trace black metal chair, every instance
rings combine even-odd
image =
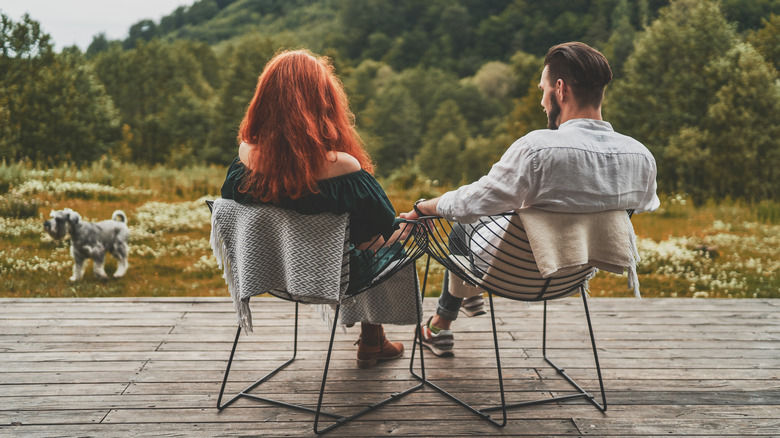
[[[394,393],[379,402],[373,403],[348,416],[323,411],[322,406],[335,335],[342,304],[336,304],[325,363],[316,408],[268,398],[250,393],[296,360],[298,343],[298,315],[300,302],[284,290],[270,290],[263,292],[295,303],[295,324],[292,357],[223,403],[222,399],[242,329],[239,324],[225,371],[216,406],[221,411],[242,397],[315,414],[313,430],[317,435],[328,432],[384,405],[422,388],[422,382],[403,391]],[[376,251],[373,260],[384,264],[362,271],[369,273],[362,276],[349,275],[349,251],[348,230],[343,245],[342,272],[340,288],[345,289],[344,299],[350,299],[371,290],[405,269],[415,270],[414,261],[424,254],[424,247],[427,237],[420,224],[414,221],[406,221],[402,226],[413,227],[408,236],[393,242],[386,242],[384,246]],[[420,300],[417,289],[412,288],[415,295],[417,321],[421,315]],[[321,416],[329,417],[333,422],[322,429],[318,429]],[[214,214],[213,201],[205,201]],[[300,276],[306,276],[306,272],[301,272]],[[315,288],[320,286],[314,283]]]
[[[607,408],[604,386],[584,285],[595,272],[595,267],[585,266],[561,276],[543,278],[536,263],[527,235],[517,213],[512,212],[482,218],[477,223],[466,225],[452,223],[443,218],[432,216],[419,218],[426,226],[428,236],[427,249],[428,257],[425,274],[427,278],[431,257],[446,268],[450,275],[450,284],[461,280],[464,287],[475,287],[488,293],[501,404],[478,409],[446,391],[426,378],[419,329],[412,353],[411,372],[417,379],[489,422],[499,427],[505,426],[507,421],[507,410],[525,406],[584,398],[603,413]],[[496,311],[492,295],[528,302],[542,301],[544,305],[542,329],[542,352],[544,360],[576,390],[575,394],[507,404],[505,395],[495,317]],[[547,301],[577,294],[581,296],[586,317],[601,398],[601,402],[575,382],[564,370],[553,362],[547,355]],[[414,357],[418,342],[420,350],[421,374],[414,372]],[[500,422],[490,417],[490,412],[501,411],[503,416]],[[424,294],[426,280],[422,286]]]

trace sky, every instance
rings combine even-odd
[[[170,14],[179,6],[189,6],[196,0],[0,0],[0,11],[15,22],[20,21],[24,13],[29,13],[30,17],[41,24],[42,31],[52,36],[55,50],[59,52],[65,47],[76,44],[82,51],[86,50],[95,35],[104,32],[109,40],[126,38],[131,25],[143,19],[151,19],[158,23],[162,16]]]

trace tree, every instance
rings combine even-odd
[[[209,140],[210,149],[206,151],[205,158],[212,162],[229,163],[236,155],[237,138],[238,128],[254,92],[258,78],[265,64],[273,57],[278,44],[269,38],[256,34],[249,34],[225,50],[218,63],[223,69],[224,79],[221,87],[218,92],[215,112],[212,119],[213,127]]]
[[[780,164],[776,143],[779,128],[777,123],[766,122],[779,112],[780,98],[777,72],[751,46],[740,42],[732,26],[727,24],[716,3],[711,1],[675,0],[637,41],[634,52],[626,62],[625,77],[616,83],[609,97],[606,111],[618,130],[626,132],[647,144],[659,163],[659,185],[662,190],[690,193],[696,203],[711,198],[733,197],[751,199],[771,198],[780,192],[777,170]]]
[[[106,36],[105,32],[101,32],[93,37],[92,41],[88,47],[86,52],[86,56],[91,59],[92,58],[99,53],[105,51],[109,49],[110,43]]]
[[[622,74],[623,64],[633,50],[634,41],[636,33],[635,29],[631,22],[631,7],[627,0],[619,0],[617,5],[614,11],[612,20],[613,24],[612,32],[604,48],[603,52],[609,61],[614,76],[618,77]]]
[[[475,181],[484,175],[487,174],[493,164],[498,161],[513,140],[506,134],[499,134],[491,138],[481,137],[473,138],[469,138],[466,142],[464,150],[460,153],[459,160],[463,166],[462,182],[469,183]]]
[[[397,82],[390,85],[378,94],[377,98],[371,101],[359,120],[360,126],[382,141],[378,144],[367,144],[368,148],[377,164],[379,174],[386,175],[397,167],[411,160],[416,154],[420,147],[420,138],[421,124],[420,109],[407,88]]]
[[[25,147],[20,143],[21,129],[25,119],[24,107],[25,101],[20,98],[22,89],[27,82],[33,82],[43,67],[52,63],[54,59],[54,54],[49,35],[42,32],[40,28],[40,24],[25,14],[20,22],[15,22],[5,15],[0,13],[0,100],[3,104],[2,117],[4,121],[4,134],[0,139],[0,157],[16,159],[24,155]]]
[[[87,64],[82,54],[76,49],[67,49],[58,55],[53,52],[48,35],[41,32],[39,24],[26,15],[18,24],[2,14],[0,65],[0,101],[3,105],[0,114],[3,127],[0,131],[0,154],[3,158],[14,160],[26,157],[51,162],[66,160],[81,162],[94,160],[109,150],[119,135],[118,120],[111,101]]]
[[[707,71],[709,80],[716,89],[706,115],[700,126],[683,128],[678,135],[672,138],[666,154],[667,164],[675,167],[679,176],[676,189],[691,193],[695,199],[700,201],[709,197],[728,197],[753,200],[776,199],[780,192],[780,151],[777,146],[777,139],[780,134],[780,123],[767,123],[767,118],[780,113],[780,84],[776,83],[776,73],[750,45],[738,44],[724,56],[711,64]]]
[[[739,32],[748,29],[753,29],[758,27],[762,18],[767,16],[772,13],[776,14],[780,13],[780,1],[776,0],[753,0],[749,1],[741,0],[721,0],[721,7],[724,15],[730,21],[737,23]]]
[[[462,163],[460,160],[468,134],[465,120],[460,113],[457,103],[452,100],[445,100],[438,108],[436,114],[427,127],[422,147],[417,157],[418,167],[431,178],[442,182],[454,184],[461,181],[464,165],[468,165],[471,163]]]
[[[513,93],[517,84],[518,79],[509,65],[499,61],[488,62],[482,65],[471,80],[475,84],[482,94],[488,97],[501,100]]]
[[[543,58],[535,56],[523,51],[517,51],[510,59],[510,64],[517,80],[515,87],[514,87],[518,94],[514,97],[523,97],[527,92],[529,82],[537,84],[540,78],[543,67]]]
[[[542,129],[546,127],[546,117],[540,104],[542,97],[542,93],[538,86],[538,80],[532,80],[528,82],[525,95],[521,98],[517,100],[514,108],[507,120],[507,131],[510,137],[517,139],[534,130],[538,129]]]
[[[138,40],[147,42],[159,36],[159,32],[156,24],[153,20],[145,19],[134,24],[130,27],[128,35],[123,44],[125,49],[131,49],[136,47],[139,42]]]
[[[776,70],[780,70],[780,15],[776,14],[772,14],[767,18],[761,20],[762,26],[759,30],[748,32],[747,41],[756,48],[757,51],[763,55],[765,59],[773,65]]]
[[[660,15],[636,41],[634,51],[625,63],[623,79],[615,81],[614,85],[608,89],[604,112],[607,119],[613,123],[617,130],[632,136],[645,143],[658,160],[662,160],[671,138],[679,133],[682,127],[697,127],[705,116],[714,91],[706,80],[708,65],[730,50],[738,41],[734,28],[728,24],[714,1],[686,0],[675,0],[666,8],[661,10]],[[679,174],[668,166],[659,166],[659,183],[662,188],[671,189]]]
[[[140,41],[137,47],[126,52],[117,47],[101,53],[95,58],[95,69],[118,108],[123,122],[129,125],[131,137],[130,144],[134,161],[149,163],[162,163],[170,158],[172,151],[188,151],[191,160],[202,160],[206,152],[210,150],[208,142],[213,124],[213,88],[207,77],[212,70],[214,62],[208,47],[201,44],[182,41],[167,43],[154,39],[148,42]]]
[[[97,160],[102,155],[110,151],[120,134],[118,114],[111,100],[81,53],[76,50],[66,50],[57,56],[52,64],[42,69],[34,82],[27,82],[21,89],[21,97],[27,103],[24,107],[24,120],[21,125],[19,141],[27,151],[26,155],[39,160],[49,161],[66,160],[81,163]]]

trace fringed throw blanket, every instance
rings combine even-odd
[[[410,263],[396,272],[389,278],[359,294],[353,298],[346,298],[342,304],[340,323],[350,325],[360,322],[368,322],[374,324],[414,325],[419,324],[422,318],[422,314],[416,314],[416,308],[422,309],[421,298],[416,268],[414,263]],[[386,271],[391,270],[393,266],[387,266]]]
[[[620,274],[627,270],[629,287],[633,290],[636,297],[640,297],[639,283],[636,268],[639,257],[636,247],[636,239],[631,221],[627,213],[623,210],[573,214],[550,212],[530,208],[517,211],[524,227],[537,264],[543,277],[560,275],[589,265],[601,269]]]
[[[281,298],[314,304],[339,304],[348,285],[349,271],[348,248],[349,243],[348,226],[348,214],[331,214],[303,215],[291,210],[263,204],[243,205],[232,200],[216,199],[213,206],[210,243],[233,299],[239,325],[248,331],[252,332],[252,320],[248,303],[250,297],[265,293],[271,293]]]

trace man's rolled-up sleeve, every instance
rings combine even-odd
[[[477,181],[446,193],[442,196],[437,206],[437,214],[449,220],[462,223],[473,223],[483,216],[515,210],[522,207],[529,194],[534,176],[534,165],[531,151],[520,138],[504,154],[498,162],[494,164],[488,174],[482,177]]]

